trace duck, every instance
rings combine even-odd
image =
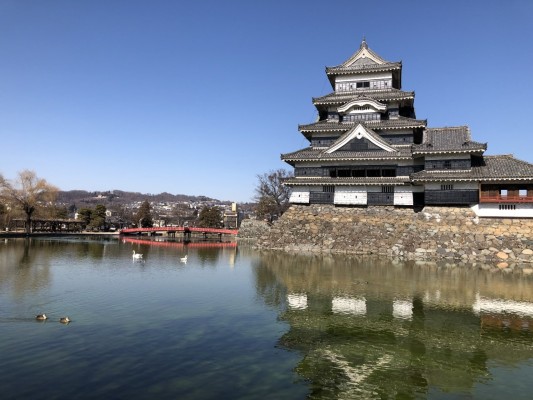
[[[66,317],[61,317],[59,321],[60,323],[67,324],[70,322],[71,322],[71,321],[68,316]]]
[[[132,256],[135,261],[135,259],[139,260],[143,258],[143,254],[137,253],[136,253],[134,249],[133,251],[133,255]]]
[[[41,321],[43,321],[49,318],[43,313],[44,314],[40,314],[36,315],[35,319]]]
[[[186,256],[180,258],[180,261],[184,263],[188,262],[187,261],[188,255],[184,255]]]

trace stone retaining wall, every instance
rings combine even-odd
[[[329,205],[292,205],[288,211],[270,227],[263,223],[262,228],[241,227],[238,235],[255,241],[255,247],[259,248],[301,252],[320,252],[385,255],[392,257],[408,259],[446,259],[472,262],[497,263],[500,268],[506,268],[512,264],[524,264],[530,267],[533,262],[533,219],[477,218],[470,208],[426,207],[418,213],[410,209],[388,207],[346,208]]]
[[[256,243],[261,236],[267,235],[270,231],[271,225],[264,221],[246,219],[241,222],[239,229],[238,238],[239,241],[244,240],[251,241]]]

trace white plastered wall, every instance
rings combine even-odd
[[[500,204],[494,203],[482,203],[472,206],[471,208],[477,216],[482,217],[492,217],[525,218],[533,218],[533,204],[523,203],[525,204],[520,203],[514,204],[513,203],[507,204],[502,204],[504,209],[500,209]]]
[[[426,161],[427,160],[470,160],[470,155],[466,154],[430,154],[425,156]]]
[[[296,187],[298,188],[293,188],[290,196],[289,201],[290,203],[301,204],[309,204],[309,197],[310,197],[309,193],[309,188],[303,187]]]
[[[367,192],[365,186],[348,186],[344,187],[336,187],[334,197],[334,204],[345,205],[367,205]]]
[[[394,205],[409,206],[413,205],[413,188],[411,187],[396,187],[394,193]]]
[[[384,72],[382,73],[376,73],[360,75],[359,74],[355,75],[346,75],[338,76],[334,79],[336,83],[352,82],[362,81],[379,80],[385,80],[389,79],[392,80],[392,72]]]
[[[477,182],[440,182],[434,183],[426,183],[425,187],[427,191],[428,190],[441,190],[441,185],[453,185],[453,190],[478,190],[479,187]],[[433,175],[437,175],[436,173]]]

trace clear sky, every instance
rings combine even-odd
[[[296,126],[313,122],[317,115],[310,99],[332,92],[323,68],[341,64],[358,49],[363,36],[371,49],[388,61],[403,61],[403,89],[416,92],[415,104],[417,119],[427,119],[430,127],[469,125],[474,140],[488,143],[488,154],[511,154],[533,163],[533,125],[529,118],[533,83],[533,0],[372,1],[338,0],[200,0],[0,0],[0,174],[12,180],[20,170],[30,169],[62,190],[82,189],[91,191],[122,190],[139,192],[199,195],[240,202],[252,200],[258,174],[289,166],[280,161],[280,155],[308,145]]]

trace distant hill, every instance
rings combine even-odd
[[[222,201],[204,196],[192,196],[180,194],[175,195],[165,192],[158,194],[144,194],[136,192],[129,192],[117,190],[99,192],[101,191],[92,192],[80,190],[73,190],[69,191],[59,191],[57,200],[60,203],[67,205],[75,204],[77,206],[103,204],[107,206],[113,204],[127,204],[144,201],[155,202],[187,202],[191,203],[198,202],[204,203],[209,202],[220,204],[232,204],[228,201]]]

